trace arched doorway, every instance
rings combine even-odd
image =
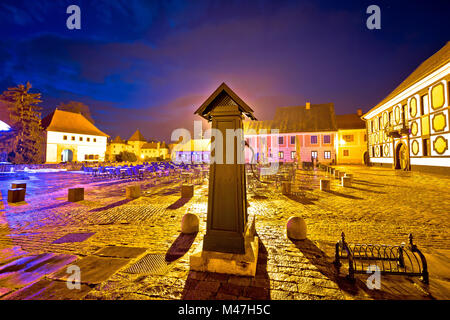
[[[401,142],[397,145],[396,149],[395,158],[395,169],[409,170],[409,152],[406,145],[402,142]]]
[[[368,150],[367,152],[366,150],[363,154],[363,164],[367,166],[371,165],[370,164],[370,158]]]
[[[73,151],[69,149],[66,149],[62,151],[61,156],[61,162],[72,162],[73,160]]]

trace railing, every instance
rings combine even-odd
[[[384,245],[362,244],[355,244],[349,245],[345,240],[345,234],[342,232],[341,240],[336,243],[334,264],[337,269],[338,274],[342,265],[340,260],[348,260],[348,279],[354,280],[354,274],[366,274],[369,266],[374,264],[378,267],[381,274],[385,274],[411,276],[420,276],[423,283],[429,284],[429,277],[426,258],[413,242],[413,236],[409,233],[409,244],[402,243],[401,245]]]

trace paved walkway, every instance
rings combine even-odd
[[[43,192],[30,192],[25,203],[10,205],[4,200],[0,207],[0,298],[5,299],[378,299],[434,299],[450,299],[450,246],[448,209],[450,205],[449,177],[412,172],[400,172],[387,169],[358,167],[341,167],[354,175],[353,188],[343,188],[333,179],[331,192],[320,192],[318,181],[326,175],[321,171],[296,171],[297,196],[284,196],[272,184],[248,191],[249,213],[257,215],[256,228],[260,241],[260,251],[256,278],[251,278],[189,271],[189,255],[200,245],[205,231],[207,203],[207,183],[195,185],[195,196],[188,201],[180,198],[179,181],[161,181],[156,185],[146,181],[142,181],[143,196],[135,200],[125,200],[125,186],[137,182],[113,181],[93,181],[72,173],[52,175],[52,187]],[[417,278],[382,276],[381,290],[370,290],[365,286],[366,275],[358,276],[356,283],[351,283],[344,277],[346,270],[337,275],[333,265],[334,245],[344,231],[348,242],[399,244],[406,241],[409,233],[413,233],[415,243],[426,253],[430,272],[430,286],[424,286]],[[293,242],[285,237],[285,225],[288,218],[296,215],[304,217],[308,228],[308,240]],[[180,230],[181,217],[187,212],[197,213],[202,221],[198,235],[181,235]],[[71,177],[73,184],[85,187],[85,200],[77,203],[67,203],[67,177]],[[70,264],[80,267],[82,285],[79,289],[67,290],[67,268]]]

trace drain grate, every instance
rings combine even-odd
[[[78,242],[82,242],[89,238],[90,237],[96,233],[69,233],[58,239],[52,242],[53,244],[72,243]]]
[[[160,275],[164,274],[171,268],[171,264],[166,261],[165,255],[159,254],[148,254],[142,258],[138,261],[125,270],[124,272],[128,273],[137,274],[155,274]]]

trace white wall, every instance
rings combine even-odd
[[[76,158],[72,161],[85,161],[85,155],[98,155],[99,159],[94,161],[104,161],[107,143],[107,137],[103,136],[88,135],[82,134],[76,134],[59,132],[49,131],[47,134],[47,147],[46,162],[60,162],[61,156],[61,151],[67,148],[70,148],[76,151]],[[64,136],[66,136],[67,140],[64,140]],[[71,140],[73,136],[75,140]],[[81,137],[82,141],[79,141]]]

